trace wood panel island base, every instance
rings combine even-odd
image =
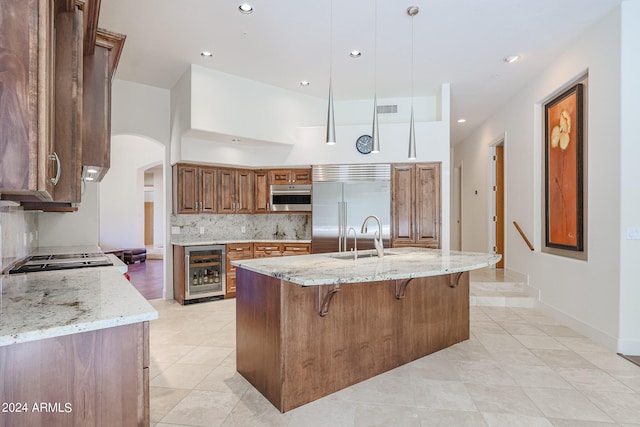
[[[430,275],[381,280],[368,280],[386,275],[378,273],[403,258],[398,254],[393,260],[335,261],[354,264],[356,269],[377,268],[377,272],[361,281],[308,285],[292,282],[272,268],[270,273],[256,271],[252,264],[258,260],[240,262],[237,266],[237,370],[282,413],[469,338],[469,271],[458,271],[448,274]],[[291,257],[295,267],[295,258],[306,259],[319,266],[320,255]],[[407,249],[407,251],[427,251],[422,249]],[[290,264],[285,270],[293,270]]]

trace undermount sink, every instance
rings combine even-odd
[[[373,258],[377,258],[377,254],[375,250],[366,250],[362,251],[357,251],[357,258],[360,259]],[[354,252],[344,252],[346,253],[341,253],[329,256],[334,259],[345,260],[354,260]],[[396,253],[384,251],[384,256],[396,255]]]

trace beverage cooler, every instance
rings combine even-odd
[[[224,296],[226,288],[226,277],[225,270],[226,266],[224,245],[214,245],[210,246],[201,246],[185,247],[185,300],[191,300],[211,297]]]

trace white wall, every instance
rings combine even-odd
[[[640,1],[635,1],[627,1],[622,4],[622,13],[621,52],[622,57],[621,72],[621,143],[620,158],[621,206],[619,235],[621,236],[620,245],[620,351],[624,354],[640,355],[640,287],[638,283],[638,260],[640,260],[640,240],[625,240],[628,227],[640,227],[640,169],[637,164],[640,157],[640,141],[637,130],[637,122],[640,115],[640,106],[637,101],[640,93],[640,58],[638,54],[640,41]]]
[[[112,164],[109,173],[105,176],[100,184],[100,246],[104,249],[110,249],[144,247],[144,170],[156,163],[164,161],[164,147],[155,141],[137,136],[126,135],[112,136],[111,147]]]
[[[490,146],[504,136],[505,142],[506,267],[529,275],[531,285],[541,290],[541,305],[548,311],[580,331],[613,349],[618,347],[620,275],[620,95],[620,10],[616,10],[581,37],[476,131],[471,137],[455,148],[455,166],[463,162],[463,249],[487,251],[489,243],[490,168],[489,163]],[[543,145],[541,103],[561,88],[588,70],[589,74],[587,123],[588,177],[587,182],[588,262],[540,253],[542,232],[542,197],[541,193]],[[516,220],[536,246],[536,252],[530,252],[511,223]]]
[[[98,205],[99,191],[97,183],[83,183],[82,202],[79,206],[77,212],[67,213],[44,212],[39,214],[39,246],[44,247],[69,245],[80,246],[89,245],[94,246],[98,245]]]

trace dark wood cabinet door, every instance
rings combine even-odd
[[[253,171],[249,170],[236,170],[235,207],[235,213],[241,213],[248,214],[253,213],[253,204],[254,188]]]
[[[216,185],[217,177],[217,170],[214,168],[200,168],[199,172],[200,180],[200,204],[199,208],[201,213],[217,213],[217,189]]]
[[[253,259],[254,247],[253,243],[239,243],[237,244],[230,244],[226,245],[226,287],[225,298],[234,297],[236,292],[236,268],[231,263],[232,260],[245,259]]]
[[[55,163],[48,159],[52,156],[53,118],[53,58],[54,50],[53,1],[24,0],[16,1],[2,2],[0,18],[0,61],[2,68],[0,75],[0,158],[0,192],[4,198],[11,198],[15,195],[32,195],[41,200],[53,200],[53,186],[50,179],[52,170],[55,177]]]
[[[235,203],[234,197],[235,193],[235,178],[236,174],[234,170],[230,169],[218,169],[218,213],[223,214],[234,213]]]
[[[415,243],[415,212],[414,205],[415,183],[415,169],[414,165],[408,165],[401,164],[392,166],[392,210],[391,214],[392,228],[392,243]]]
[[[440,163],[426,164],[416,165],[416,201],[415,205],[416,213],[416,243],[431,247],[439,247],[440,239],[441,198],[440,195]]]
[[[54,190],[54,202],[79,203],[81,198],[82,142],[83,66],[83,20],[82,11],[76,9],[69,12],[58,13],[55,19],[56,25],[55,72],[55,134],[54,149],[60,161],[60,176]]]
[[[199,193],[200,184],[198,177],[198,167],[190,165],[174,165],[174,207],[178,214],[190,214],[197,213],[198,209]]]
[[[254,213],[270,213],[270,201],[269,176],[268,171],[262,170],[254,171]]]

